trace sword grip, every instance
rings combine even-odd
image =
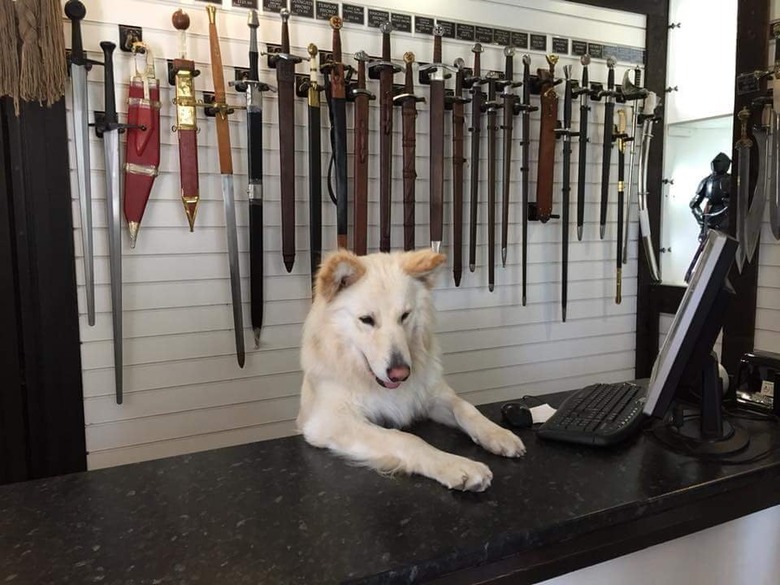
[[[254,51],[250,50],[249,53],[249,70],[250,68],[249,76],[249,80],[258,81],[259,79],[259,54],[257,50]],[[251,35],[256,39],[256,32],[253,28]],[[256,40],[255,41],[255,47],[256,45]]]
[[[433,57],[433,63],[442,63],[442,36],[434,36]]]
[[[262,127],[262,111],[252,111],[247,113],[247,134],[249,151],[248,156],[248,179],[251,184],[262,184],[263,176]]]
[[[80,22],[86,15],[86,9],[83,3],[79,0],[68,0],[64,7],[65,14],[71,21],[72,36],[71,39],[71,62],[76,65],[86,65],[86,57],[84,53],[81,33]]]
[[[100,45],[104,53],[104,70],[105,120],[106,127],[110,128],[112,124],[116,125],[118,121],[116,106],[113,64],[113,55],[116,45],[109,41],[102,41]]]

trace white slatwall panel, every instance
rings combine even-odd
[[[134,251],[123,242],[125,402],[121,407],[114,403],[112,344],[102,146],[94,136],[91,143],[95,230],[97,325],[88,327],[84,313],[83,273],[75,169],[71,174],[81,329],[88,463],[95,468],[293,434],[300,382],[299,355],[300,328],[309,306],[305,102],[296,103],[297,253],[293,274],[286,274],[281,262],[277,109],[274,95],[265,100],[265,212],[266,316],[261,350],[252,349],[249,310],[247,215],[244,196],[246,143],[241,116],[231,118],[236,184],[247,356],[245,369],[237,368],[234,351],[224,227],[213,121],[199,115],[201,202],[195,233],[189,234],[179,199],[177,136],[165,130],[174,123],[171,87],[163,83],[161,167]],[[637,260],[636,225],[632,225],[630,262],[624,271],[623,304],[614,305],[614,264],[616,205],[610,206],[606,241],[597,239],[603,105],[593,103],[589,157],[585,238],[579,243],[571,226],[568,323],[560,323],[560,227],[557,221],[529,227],[528,307],[520,306],[519,196],[520,150],[515,142],[508,267],[496,270],[496,291],[487,292],[485,202],[480,203],[480,242],[477,272],[465,272],[461,289],[454,288],[449,268],[435,292],[445,367],[454,388],[475,403],[578,387],[595,380],[620,380],[633,376]],[[629,46],[644,46],[644,18],[562,2],[467,0],[457,2],[429,1],[423,11],[440,17]],[[165,58],[177,54],[177,36],[170,24],[170,14],[181,5],[190,13],[189,55],[203,72],[197,80],[198,90],[212,89],[205,7],[202,2],[161,0],[85,1],[88,16],[83,26],[85,48],[97,59],[99,40],[117,40],[117,23],[143,25],[144,39],[154,51],[159,76],[165,73]],[[226,0],[217,18],[225,67],[246,66],[248,43],[245,10],[231,8]],[[417,244],[427,242],[428,126],[427,106],[421,103],[417,134]],[[369,247],[378,246],[378,103],[371,102],[370,218]],[[309,41],[330,49],[330,28],[323,22],[292,18],[290,28],[293,52],[303,55]],[[382,38],[374,28],[344,25],[343,42],[348,59],[359,49],[378,55]],[[432,37],[398,33],[393,36],[394,58],[411,49],[420,60],[430,60]],[[260,42],[279,42],[279,16],[261,13]],[[131,62],[126,53],[116,53],[117,96],[125,97]],[[103,109],[102,71],[96,67],[88,78],[92,109]],[[470,43],[444,40],[444,59],[449,63],[459,56],[471,63]],[[401,115],[395,121],[394,187],[401,194]],[[335,246],[335,208],[326,201],[323,214],[325,246]],[[420,2],[377,0],[372,5],[401,12],[422,10]],[[485,47],[484,69],[503,69],[502,47]],[[393,204],[393,245],[401,245],[401,203]],[[603,59],[591,64],[591,80],[607,78]],[[483,141],[481,168],[481,198],[486,198],[486,145]],[[531,183],[534,189],[538,124],[534,118]],[[450,206],[445,204],[445,252],[451,240]],[[559,67],[573,63],[576,78],[581,70],[575,57],[562,56]],[[274,75],[261,60],[261,78],[274,84]],[[545,66],[543,54],[532,53],[532,69]],[[444,193],[452,193],[449,161]],[[323,126],[322,147],[328,153],[327,129]],[[447,121],[446,154],[449,160],[451,141]],[[229,101],[240,103],[241,96],[229,90]],[[561,184],[557,182],[555,208],[559,208]],[[618,64],[617,80],[630,64]],[[521,71],[520,50],[514,67]],[[119,103],[120,119],[127,106]],[[572,196],[571,218],[577,207]]]

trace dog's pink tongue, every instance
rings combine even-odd
[[[386,388],[391,389],[395,389],[399,387],[400,386],[400,382],[393,382],[389,381],[387,382],[383,382]]]

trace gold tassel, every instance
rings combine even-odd
[[[19,77],[18,44],[16,17],[13,0],[0,0],[0,37],[7,46],[7,50],[0,51],[0,96],[7,96],[12,98],[16,115],[19,116]]]
[[[20,64],[19,87],[19,96],[26,101],[42,101],[42,88],[41,65],[42,61],[38,35],[38,27],[40,12],[40,4],[38,0],[17,0],[17,13],[19,21],[19,33],[22,43]]]
[[[64,96],[67,74],[67,66],[65,58],[65,43],[60,4],[59,0],[42,0],[39,35],[42,58],[42,96],[46,103],[50,107]]]

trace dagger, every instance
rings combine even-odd
[[[309,177],[309,222],[310,244],[310,268],[312,291],[314,291],[317,271],[320,264],[322,251],[322,180],[321,157],[321,113],[320,92],[323,88],[319,83],[319,54],[318,47],[311,42],[307,48],[309,59],[309,77],[307,95],[308,109],[308,155]]]
[[[85,5],[79,0],[68,0],[64,8],[65,14],[71,21],[72,32],[70,61],[71,65],[72,97],[72,109],[77,178],[78,185],[83,255],[83,265],[85,276],[85,290],[88,325],[95,326],[94,276],[94,265],[92,215],[88,118],[89,109],[87,85],[87,73],[94,62],[87,58],[82,45],[80,22],[86,15]]]
[[[123,381],[122,280],[121,247],[120,152],[119,133],[124,127],[118,123],[114,86],[113,55],[116,46],[113,42],[103,41],[100,45],[104,54],[105,118],[96,127],[102,134],[104,147],[107,215],[108,215],[109,261],[111,280],[112,319],[114,342],[114,366],[116,402],[121,405],[123,401]]]
[[[342,26],[342,19],[336,15],[329,19],[332,30],[332,44],[333,62],[330,68],[326,89],[329,105],[329,112],[331,123],[332,164],[335,168],[335,198],[332,192],[331,197],[337,207],[337,244],[339,248],[347,248],[348,244],[347,140],[346,129],[346,93],[344,65],[342,61],[342,52],[340,30]]]
[[[600,238],[604,239],[607,214],[610,176],[610,166],[611,154],[613,143],[615,86],[615,73],[614,69],[616,62],[612,56],[607,59],[608,73],[607,90],[601,92],[601,96],[606,96],[603,142],[601,191],[600,212]]]
[[[462,245],[463,223],[463,167],[465,162],[464,149],[465,103],[470,102],[468,98],[462,97],[464,78],[465,61],[458,57],[454,62],[454,67],[456,72],[454,93],[452,101],[453,153],[452,157],[453,171],[453,276],[456,287],[460,285],[462,274]]]
[[[273,56],[276,68],[279,116],[280,171],[281,175],[281,221],[283,262],[288,273],[292,270],[295,258],[295,134],[292,130],[292,122],[294,118],[294,99],[295,67],[297,63],[303,61],[300,57],[290,54],[289,21],[290,12],[284,7],[279,13],[282,21],[281,40],[281,51]],[[282,124],[286,120],[290,125]]]
[[[406,52],[403,57],[405,65],[405,80],[403,92],[392,99],[394,103],[401,104],[402,112],[403,179],[404,229],[404,251],[415,249],[415,183],[417,176],[415,163],[417,102],[425,102],[425,97],[414,96],[413,65],[416,56],[411,52]],[[431,115],[431,128],[433,129],[435,116]],[[442,118],[443,116],[443,103],[442,105]],[[443,164],[443,151],[442,153],[442,166]],[[439,129],[443,132],[443,127]]]
[[[263,214],[263,137],[262,133],[263,115],[262,104],[263,92],[274,89],[267,84],[259,81],[259,53],[257,39],[257,30],[259,26],[258,12],[250,9],[248,16],[249,38],[249,72],[244,80],[229,83],[239,91],[244,93],[246,101],[248,182],[247,187],[249,221],[250,255],[250,308],[255,348],[259,347],[263,318],[264,293],[263,286],[264,275]]]
[[[502,94],[504,115],[502,128],[503,132],[502,218],[501,251],[502,266],[506,266],[508,242],[509,205],[510,191],[510,180],[514,115],[518,113],[517,97],[512,90],[522,84],[513,82],[514,74],[513,69],[515,49],[507,45],[503,50],[505,58],[505,80]]]
[[[216,6],[210,5],[206,7],[208,14],[212,77],[214,88],[214,102],[212,106],[216,112],[215,119],[217,134],[219,162],[222,186],[230,273],[235,341],[238,365],[243,368],[245,360],[245,353],[243,333],[243,321],[235,207],[233,187],[233,170],[228,116],[235,107],[229,107],[226,103],[224,74],[218,34],[216,26]]]
[[[579,132],[578,180],[577,199],[577,235],[578,241],[582,241],[584,220],[586,178],[588,143],[588,121],[590,109],[589,101],[590,91],[588,68],[590,61],[590,55],[586,54],[581,56],[582,74],[580,87],[572,91],[572,97],[579,97],[580,103]]]
[[[483,82],[481,75],[481,54],[484,49],[480,43],[476,43],[472,48],[474,55],[473,75],[466,81],[471,84],[472,102],[472,111],[470,132],[472,133],[471,144],[470,192],[469,257],[469,271],[474,272],[476,265],[476,247],[478,212],[479,186],[479,178],[481,119],[484,97],[480,86]]]
[[[369,58],[365,51],[360,51],[353,56],[358,63],[357,72],[357,88],[353,89],[355,107],[354,112],[355,119],[354,156],[354,200],[353,204],[354,220],[354,236],[353,247],[356,254],[364,256],[367,252],[367,244],[368,204],[367,200],[368,186],[368,167],[369,145],[368,141],[369,101],[375,98],[366,88],[366,64]]]

